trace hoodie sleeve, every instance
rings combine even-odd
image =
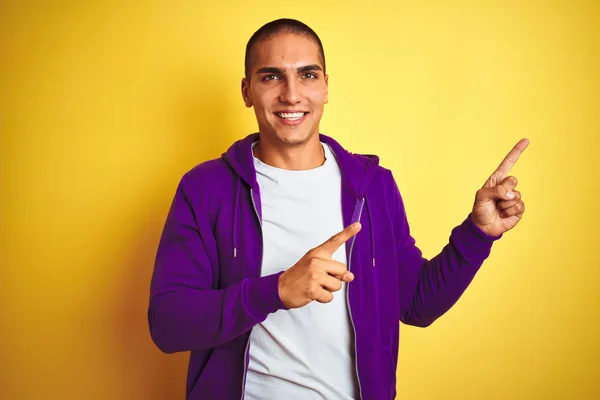
[[[285,307],[281,301],[278,290],[279,273],[258,278],[245,279],[224,289],[213,290],[213,270],[218,266],[212,265],[203,238],[212,233],[205,216],[195,215],[186,192],[186,177],[184,176],[179,184],[164,227],[157,252],[150,290],[150,301],[148,313],[149,328],[153,341],[162,352],[169,353],[205,349],[215,347],[236,338],[267,318],[269,314]]]
[[[473,279],[485,259],[489,256],[493,242],[502,236],[494,237],[488,236],[473,223],[469,215],[461,224],[452,230],[448,243],[439,254],[430,260],[424,258],[411,235],[403,201],[395,181],[392,176],[394,191],[394,205],[395,209],[394,226],[399,273],[399,301],[400,319],[404,324],[422,327],[428,326],[450,309],[458,300]]]

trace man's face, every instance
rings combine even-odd
[[[242,79],[242,94],[247,107],[254,107],[261,137],[278,144],[301,144],[318,134],[320,121],[324,107],[328,100],[328,76],[324,74],[318,46],[312,39],[301,35],[279,34],[270,39],[257,42],[252,51],[250,77]]]

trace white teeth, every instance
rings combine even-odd
[[[293,113],[277,113],[277,115],[283,118],[288,119],[294,120],[302,118],[305,114],[304,112],[295,112]]]

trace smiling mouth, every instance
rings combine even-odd
[[[285,120],[291,121],[295,121],[299,120],[309,113],[307,112],[276,112],[275,115]]]

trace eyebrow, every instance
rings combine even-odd
[[[256,74],[269,73],[281,74],[285,74],[285,70],[279,68],[273,67],[266,67],[262,68],[259,68],[256,72]],[[322,71],[322,69],[319,65],[315,64],[311,64],[311,65],[302,66],[297,69],[297,73],[300,73],[310,71]]]

